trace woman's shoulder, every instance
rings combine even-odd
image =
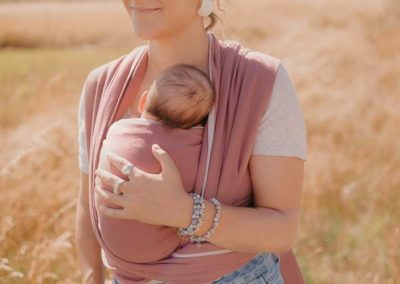
[[[269,53],[256,49],[248,47],[236,40],[225,40],[224,42],[226,47],[234,47],[238,48],[238,56],[240,56],[242,60],[246,61],[248,68],[255,69],[259,71],[264,71],[271,72],[275,74],[277,73],[279,65],[281,64],[281,59],[272,55]]]
[[[104,74],[108,74],[113,70],[115,70],[126,56],[126,54],[120,56],[102,64],[92,69],[89,74],[90,77],[97,78],[104,75]]]
[[[265,67],[274,71],[275,72],[277,72],[279,66],[282,60],[268,53],[258,50],[244,47],[244,53],[247,59],[254,64],[265,68]]]
[[[285,65],[281,62],[278,67],[273,89],[271,94],[270,101],[262,118],[259,125],[257,137],[253,150],[253,154],[285,156],[293,156],[307,161],[307,130],[303,110],[300,101],[293,83]]]
[[[123,61],[129,54],[134,56],[140,52],[146,45],[140,45],[135,48],[129,52],[112,59],[92,69],[87,76],[85,84],[88,85],[96,85],[102,82],[106,83],[110,81],[120,65]]]

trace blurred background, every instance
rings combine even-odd
[[[235,39],[250,47],[279,58],[287,68],[295,86],[306,119],[308,146],[302,208],[301,233],[294,249],[308,283],[400,283],[400,90],[400,0],[257,0],[245,1],[231,0],[223,5],[225,12],[218,13],[222,20],[213,31],[222,39]],[[0,283],[79,283],[80,279],[74,244],[74,218],[79,179],[77,144],[77,110],[80,91],[90,70],[128,52],[142,42],[135,37],[130,21],[120,1],[0,1],[0,209]]]

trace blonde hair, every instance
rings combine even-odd
[[[218,21],[218,20],[222,22],[223,23],[222,19],[214,12],[212,12],[209,16],[209,21],[210,23],[205,27],[206,31],[208,31],[214,28]],[[226,11],[221,8],[221,1],[219,0],[215,0],[217,3],[218,10],[223,12],[225,13]],[[226,0],[227,2],[229,1],[227,0]]]

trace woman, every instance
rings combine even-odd
[[[302,114],[289,78],[281,63],[277,70],[270,101],[258,128],[257,137],[248,166],[250,171],[254,197],[253,208],[223,205],[219,224],[213,234],[208,238],[208,242],[229,250],[251,254],[258,253],[252,260],[215,278],[214,283],[283,283],[279,271],[279,263],[285,283],[303,283],[302,277],[293,254],[290,250],[297,236],[304,162],[306,155],[305,129]],[[209,74],[209,37],[203,25],[203,17],[210,15],[211,19],[215,20],[214,14],[210,14],[211,10],[210,1],[188,0],[176,0],[132,1],[125,0],[124,5],[132,20],[135,33],[140,38],[149,40],[146,68],[140,82],[132,80],[131,84],[137,84],[136,93],[140,94],[149,87],[159,73],[166,68],[178,63],[192,64]],[[182,228],[191,223],[192,199],[182,188],[181,178],[175,164],[167,152],[160,148],[153,148],[154,157],[159,160],[162,170],[161,175],[152,175],[135,168],[125,173],[124,180],[107,172],[96,171],[97,178],[118,188],[124,195],[113,194],[96,187],[96,198],[105,198],[112,203],[124,204],[124,211],[102,206],[101,212],[111,218],[137,220],[147,223]],[[85,124],[80,120],[80,159],[82,172],[76,223],[78,253],[85,283],[104,283],[102,254],[92,228],[89,213],[89,181],[87,161],[89,155],[85,143]],[[214,225],[213,220],[216,209],[210,201],[206,200],[202,226],[195,236],[202,236]],[[124,157],[114,156],[109,159],[122,173],[129,163]],[[132,116],[140,116],[137,111],[139,96],[135,96],[130,106]],[[83,95],[88,95],[83,92],[79,112],[84,113]],[[140,188],[141,196],[136,190]],[[157,207],[157,213],[152,209]]]

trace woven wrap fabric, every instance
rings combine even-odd
[[[204,196],[207,200],[215,196],[222,204],[234,206],[253,206],[252,187],[248,164],[261,118],[266,109],[271,95],[279,60],[269,55],[246,48],[236,41],[221,41],[212,33],[208,31],[211,73],[216,94],[214,131]],[[147,283],[151,278],[175,284],[194,283],[210,283],[221,276],[231,272],[242,266],[257,254],[234,252],[193,257],[178,257],[170,256],[147,263],[140,263],[129,261],[109,249],[101,234],[98,212],[95,205],[94,192],[95,171],[98,167],[102,143],[111,125],[122,117],[135,97],[146,70],[148,57],[148,45],[143,45],[136,48],[129,53],[94,69],[87,77],[85,84],[87,94],[85,102],[85,117],[89,155],[89,205],[92,224],[95,235],[105,254],[108,264],[113,268],[115,277],[123,284],[138,283]],[[194,185],[193,191],[200,194],[206,174],[208,152],[209,120],[204,129],[197,174]],[[182,241],[175,252],[181,255],[224,250],[222,247],[206,242],[199,248],[188,241]],[[292,274],[290,284],[303,283],[293,254],[290,250],[290,265],[287,269],[297,269],[297,274]]]
[[[204,130],[204,127],[195,127],[188,129],[172,128],[157,122],[135,118],[126,118],[114,122],[108,130],[106,138],[102,145],[98,167],[122,178],[126,178],[107,158],[108,153],[113,152],[123,157],[137,167],[146,172],[156,174],[161,173],[161,165],[152,152],[152,144],[157,143],[170,155],[177,167],[181,176],[184,189],[188,193],[193,191],[194,185],[196,180]],[[101,204],[114,208],[121,208],[120,206],[113,204],[106,200],[96,198],[95,201],[100,231],[102,238],[108,249],[125,261],[140,263],[150,263],[171,256],[184,241],[178,237],[176,228],[143,223],[135,220],[118,219],[107,216],[98,209]],[[96,184],[105,190],[112,192],[112,186],[97,179]]]

